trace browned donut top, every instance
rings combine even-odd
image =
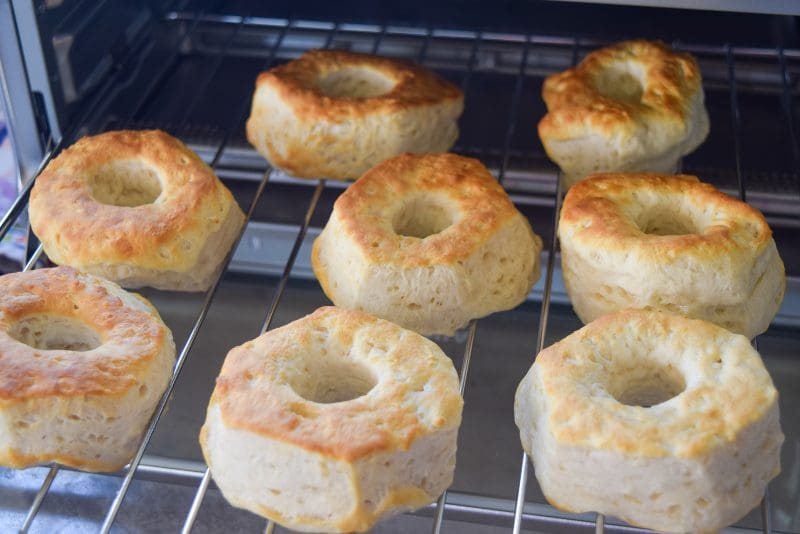
[[[413,441],[432,432],[457,427],[460,423],[463,402],[458,392],[458,379],[451,362],[434,343],[419,335],[362,312],[332,307],[324,307],[307,316],[232,349],[226,358],[209,405],[219,404],[225,425],[249,431],[327,455],[353,461],[375,452],[407,450]],[[327,403],[308,400],[296,392],[294,385],[307,380],[316,367],[334,360],[364,366],[375,379],[375,384],[369,392],[351,400]]]
[[[257,86],[268,85],[274,89],[283,103],[291,107],[298,117],[305,120],[324,119],[332,120],[349,117],[360,117],[368,114],[392,112],[408,108],[463,98],[462,92],[457,87],[425,68],[403,60],[337,50],[310,50],[299,58],[260,74],[257,80]],[[389,87],[388,91],[376,96],[363,97],[353,96],[327,95],[324,90],[325,77],[347,69],[362,69],[384,77]]]
[[[570,188],[565,198],[559,226],[559,237],[572,241],[584,249],[624,254],[633,253],[660,263],[689,254],[700,259],[743,253],[758,254],[771,240],[772,233],[763,215],[756,209],[689,175],[666,175],[647,173],[598,173]],[[686,229],[665,234],[648,232],[648,227],[671,226],[681,220]]]
[[[543,397],[547,397],[546,412],[550,432],[560,443],[576,447],[599,448],[647,458],[674,456],[681,458],[704,456],[724,443],[734,441],[742,431],[765,415],[777,401],[777,392],[761,359],[744,336],[734,334],[714,324],[661,312],[637,309],[607,314],[540,352],[534,364]],[[652,368],[654,373],[667,368],[681,377],[683,388],[671,399],[651,407],[624,404],[613,397],[614,385],[624,387],[640,368]]]
[[[64,267],[4,275],[0,279],[0,404],[50,396],[70,396],[122,394],[138,382],[143,370],[159,353],[169,334],[153,308],[137,295],[125,293],[107,281]],[[35,315],[71,318],[84,324],[99,335],[102,345],[89,351],[51,350],[34,348],[11,337],[9,333],[16,322]],[[136,306],[123,302],[119,294],[135,300]]]
[[[341,220],[349,238],[355,242],[371,262],[416,267],[450,263],[467,258],[503,226],[514,218],[524,218],[515,207],[502,187],[478,160],[451,154],[428,154],[424,155],[402,154],[381,163],[366,173],[340,196],[335,203],[333,215]],[[404,203],[415,198],[429,199],[451,214],[452,223],[443,230],[423,238],[398,234],[394,227],[394,220],[403,208]]]
[[[142,267],[175,270],[184,270],[195,263],[207,236],[221,225],[230,209],[238,209],[233,197],[205,163],[182,143],[164,132],[154,131],[114,131],[81,139],[54,159],[38,177],[31,193],[30,207],[33,230],[45,245],[46,253],[56,249],[75,266],[102,263],[132,263]],[[101,203],[94,197],[90,181],[106,164],[135,162],[155,174],[162,190],[153,202],[131,207]],[[63,263],[62,258],[53,258],[56,262]]]
[[[538,125],[540,137],[559,140],[568,139],[594,132],[633,131],[637,123],[656,116],[662,122],[674,123],[675,127],[682,130],[689,118],[693,96],[703,88],[698,64],[691,55],[674,51],[663,43],[643,40],[621,42],[590,53],[575,67],[547,77],[541,93],[549,111]],[[611,96],[618,88],[613,87],[613,82],[620,80],[612,75],[607,82],[603,76],[614,69],[636,73],[641,82],[641,94],[628,98]]]

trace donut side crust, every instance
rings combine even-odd
[[[778,256],[767,253],[775,247],[771,231],[763,215],[756,209],[723,193],[693,176],[681,175],[675,176],[644,173],[601,173],[588,178],[574,186],[566,195],[559,222],[559,238],[567,253],[593,265],[598,272],[606,271],[613,282],[632,294],[666,294],[683,295],[696,303],[717,302],[722,305],[739,303],[748,297],[768,266],[760,258]],[[663,235],[645,233],[640,219],[651,217],[642,206],[657,206],[662,219],[693,219],[695,233]]]
[[[429,503],[452,483],[457,428],[419,438],[408,450],[373,454],[352,463],[314,452],[298,453],[291,444],[228,426],[222,419],[219,405],[212,405],[200,436],[204,457],[226,499],[233,505],[263,516],[294,530],[308,532],[361,532],[369,530],[380,518],[415,509]],[[246,466],[224,451],[233,446],[243,454],[256,459],[255,466]],[[302,506],[292,502],[292,495],[303,495]],[[296,475],[302,471],[304,486],[298,487]]]

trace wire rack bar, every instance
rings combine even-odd
[[[694,53],[724,55],[726,47],[722,45],[691,43],[682,46],[684,50]],[[559,46],[568,46],[575,40],[571,37],[543,34],[534,36],[537,43]],[[737,46],[733,48],[737,54],[750,55],[757,57],[774,57],[776,50],[761,47]],[[437,29],[435,37],[467,39],[474,38],[476,31],[470,30]],[[283,19],[259,16],[251,16],[251,25],[258,27],[279,27],[284,24]],[[390,25],[386,28],[392,33],[403,36],[418,37],[420,32],[418,27]],[[353,31],[365,33],[373,33],[376,24],[348,23],[341,28],[345,31]],[[176,10],[166,14],[164,18],[171,21],[190,20],[194,15],[194,11],[186,11]],[[238,16],[234,16],[223,14],[208,14],[203,19],[209,22],[223,23],[238,20]],[[331,23],[319,20],[302,19],[298,21],[298,28],[306,28],[317,29],[321,26],[327,27]],[[609,43],[609,39],[585,38],[581,40],[588,47],[598,47]],[[487,40],[507,41],[512,39],[508,33],[486,32]],[[792,59],[800,58],[800,49],[786,49],[786,56]]]
[[[213,62],[208,70],[204,80],[198,84],[198,87],[193,91],[191,99],[184,109],[183,114],[183,118],[176,129],[176,133],[180,132],[186,127],[195,108],[205,93],[207,89],[215,77],[224,60],[227,56],[232,44],[242,28],[247,17],[240,17],[240,21],[234,27],[219,53],[215,57]]]
[[[423,42],[420,47],[417,57],[417,61],[420,65],[424,64],[424,60],[431,42],[433,34],[432,28],[428,25],[425,30],[425,33],[423,38]]]
[[[791,73],[788,68],[785,51],[783,47],[778,47],[778,58],[781,71],[782,93],[781,98],[785,116],[786,116],[790,135],[791,145],[793,160],[796,166],[800,166],[800,148],[798,142],[795,124],[795,114],[792,106],[793,98],[791,90]]]
[[[557,232],[562,200],[562,177],[559,172],[556,185],[552,232],[547,261],[547,268],[543,292],[541,309],[537,335],[537,348],[533,360],[543,350],[545,341],[547,325],[551,300],[552,288],[558,237]],[[514,534],[519,534],[521,529],[529,471],[529,462],[527,454],[523,452],[520,470],[517,495],[515,503],[513,526],[512,530]],[[577,65],[581,43],[577,38],[572,40],[572,64]]]
[[[472,320],[469,325],[468,336],[465,345],[465,350],[459,375],[459,392],[462,397],[464,396],[475,340],[477,325],[477,320]],[[448,491],[446,489],[437,501],[433,527],[432,530],[433,534],[440,534],[442,528]]]
[[[142,443],[136,455],[130,464],[122,485],[110,506],[101,528],[102,534],[107,534],[113,523],[147,447],[164,410],[188,354],[208,313],[210,306],[229,263],[243,235],[244,231],[267,184],[272,173],[272,169],[268,167],[263,176],[246,215],[245,221],[236,240],[229,251],[223,263],[222,268],[214,284],[207,294],[200,312],[177,360],[175,369],[171,380],[152,418]],[[230,139],[234,128],[243,120],[248,108],[248,102],[244,101],[235,115],[235,121],[231,123],[214,156],[211,166],[215,167]],[[270,54],[267,64],[271,63],[292,23],[289,20],[282,30]],[[227,47],[220,54],[226,53]]]
[[[731,120],[734,134],[733,141],[735,171],[739,196],[742,201],[746,203],[746,183],[741,168],[741,122],[735,66],[735,60],[732,48],[728,44],[726,58],[728,70],[728,77],[730,97]]]
[[[298,254],[303,242],[322,193],[325,187],[325,180],[320,180],[314,191],[307,210],[305,216],[291,250],[272,302],[263,322],[259,335],[263,334],[269,329],[288,283],[290,275]]]
[[[284,267],[284,270],[258,335],[265,333],[270,327],[288,282],[293,267],[325,186],[325,180],[320,180],[315,189],[305,214],[304,218]],[[200,483],[191,504],[182,528],[182,534],[189,534],[195,522],[205,496],[207,492],[211,477],[210,469],[206,467]],[[329,48],[333,43],[340,29],[340,25],[336,23],[330,31],[326,39],[324,48]],[[273,59],[285,32],[277,42],[271,53]],[[273,521],[268,521],[267,532],[271,532],[274,527]],[[376,37],[375,49],[379,45],[379,41]],[[264,67],[268,67],[272,59]]]
[[[765,493],[760,505],[760,511],[762,526],[762,534],[770,534],[773,532],[772,527],[772,508],[769,485],[765,489]]]
[[[173,71],[176,61],[181,56],[181,51],[198,26],[203,15],[201,11],[193,17],[190,25],[172,51],[167,60],[163,62],[163,66],[156,75],[151,78],[151,82],[147,85],[142,95],[139,99],[137,103],[127,115],[126,119],[121,124],[121,129],[126,129],[146,105],[152,96],[158,93],[157,88],[162,85],[167,77],[167,73]]]
[[[43,245],[40,243],[33,252],[23,268],[23,272],[25,272],[33,269],[37,261],[41,258],[43,251]]]
[[[110,506],[101,528],[101,532],[105,534],[109,532],[129,488],[138,466],[162,416],[170,396],[179,377],[183,366],[210,308],[211,304],[230,261],[243,234],[247,223],[250,219],[268,181],[272,171],[268,168],[253,198],[246,214],[246,218],[237,238],[223,261],[222,268],[204,301],[200,312],[188,337],[176,361],[175,369],[166,390],[162,396],[149,424],[143,440],[134,458],[130,463],[122,484]]]
[[[726,55],[729,77],[731,116],[733,125],[735,166],[739,196],[742,202],[747,202],[747,181],[741,170],[741,127],[740,110],[738,100],[738,91],[736,79],[735,60],[730,46],[728,46],[728,54]],[[772,534],[771,505],[769,488],[767,484],[764,496],[760,503],[761,529],[763,534]],[[759,337],[755,337],[752,342],[757,351]],[[791,115],[789,116],[790,128],[793,121]],[[791,113],[791,108],[786,108],[787,112]]]
[[[386,25],[381,25],[379,32],[377,33],[371,49],[371,54],[376,55],[380,48],[382,42],[386,35],[387,29]]]
[[[199,485],[192,502],[183,526],[182,525],[181,534],[190,534],[192,528],[195,522],[208,488],[211,478],[210,468],[206,467]]]
[[[31,179],[25,183],[14,201],[0,221],[0,239],[4,238],[13,224],[27,205],[30,193],[35,179]],[[55,147],[46,154],[35,174],[36,177],[41,173],[52,158],[58,151],[62,144],[58,142]]]
[[[596,517],[595,524],[595,533],[598,534],[602,534],[604,533],[605,521],[605,517],[602,513],[598,513]]]
[[[53,465],[49,470],[28,511],[22,525],[19,530],[20,534],[26,533],[29,529],[38,512],[45,497],[59,469],[58,465]],[[43,245],[39,244],[24,266],[21,272],[26,272],[33,269],[43,252]]]
[[[461,88],[466,100],[469,88],[469,87],[475,68],[478,52],[482,38],[482,33],[478,32],[474,37],[467,66],[467,70],[462,81]]]
[[[313,216],[325,186],[325,180],[320,180],[316,187],[289,255],[279,282],[259,333],[260,336],[269,329],[288,283],[291,272]],[[182,529],[182,534],[189,534],[193,526],[207,491],[211,476],[210,470],[207,466],[194,497]],[[272,521],[268,521],[267,532],[271,527]]]
[[[515,81],[514,92],[512,98],[512,102],[504,144],[503,157],[500,172],[497,180],[502,184],[504,180],[506,171],[510,160],[510,150],[513,137],[516,127],[519,103],[521,96],[524,83],[525,75],[528,59],[530,43],[530,36],[526,36],[524,42],[521,61]]]
[[[560,175],[557,183],[553,219],[553,227],[547,261],[547,269],[545,278],[537,337],[537,346],[535,357],[544,347],[552,290],[553,276],[557,246],[557,231],[562,199],[562,181]],[[527,454],[523,453],[514,513],[513,534],[520,534],[528,477],[529,465]]]
[[[24,534],[28,532],[34,520],[37,515],[43,501],[60,469],[59,465],[55,464],[50,467],[50,468],[37,493],[25,518],[22,525],[19,530],[19,534]]]
[[[477,326],[477,320],[472,320],[470,323],[462,361],[462,365],[459,374],[459,392],[463,399],[465,391],[474,345],[475,337]],[[480,34],[476,34],[472,45],[469,62],[468,61],[467,70],[462,81],[462,92],[466,96],[475,66],[479,44],[481,39]],[[448,490],[446,488],[437,501],[432,530],[433,534],[440,534],[442,529],[445,511],[446,511]],[[427,47],[424,47],[420,53],[419,62],[422,63]],[[426,37],[430,37],[430,32]]]
[[[334,24],[334,25],[327,37],[324,44],[323,49],[327,49],[331,48],[335,40],[338,35],[340,30],[340,26],[338,22]]]

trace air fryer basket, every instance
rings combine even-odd
[[[608,42],[578,36],[485,32],[472,30],[210,14],[192,11],[168,13],[134,43],[59,144],[52,145],[42,165],[81,135],[122,128],[161,128],[184,140],[208,162],[233,192],[251,221],[219,282],[207,294],[184,294],[144,290],[173,330],[180,354],[173,378],[131,465],[118,474],[87,474],[54,465],[15,471],[0,468],[0,524],[3,530],[44,531],[186,532],[253,531],[265,528],[263,519],[228,506],[210,479],[196,440],[213,382],[228,348],[306,314],[327,303],[310,270],[309,246],[328,218],[334,199],[348,184],[329,180],[298,180],[272,170],[244,139],[244,125],[257,72],[314,48],[338,48],[413,59],[463,87],[466,98],[460,138],[452,151],[481,159],[493,171],[545,243],[542,276],[525,304],[474,322],[453,338],[435,338],[459,370],[466,402],[454,485],[435,505],[378,524],[375,532],[518,532],[645,532],[609,517],[562,514],[546,504],[522,450],[513,420],[513,393],[539,350],[581,327],[565,296],[554,230],[562,197],[555,168],[545,156],[534,127],[545,111],[539,95],[544,77],[576,63],[589,51]],[[699,150],[682,161],[682,168],[755,205],[767,215],[790,274],[786,302],[770,330],[756,341],[781,395],[782,426],[787,438],[782,453],[783,472],[771,485],[760,508],[751,513],[730,532],[800,532],[800,423],[795,413],[800,405],[800,363],[793,358],[799,343],[796,229],[800,226],[800,154],[795,113],[800,50],[674,42],[674,47],[695,53],[703,72],[712,133]],[[3,235],[26,207],[30,183],[0,226]],[[34,237],[25,270],[46,264]]]

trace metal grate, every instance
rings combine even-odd
[[[333,47],[346,43],[354,49],[407,57],[431,67],[458,71],[469,107],[476,72],[502,73],[514,76],[501,148],[467,144],[455,147],[454,151],[479,156],[490,165],[518,203],[548,204],[553,210],[536,345],[537,354],[545,345],[558,247],[556,229],[563,195],[554,170],[538,147],[524,150],[513,148],[525,83],[577,62],[585,52],[603,43],[560,37],[366,25],[195,14],[172,13],[161,23],[182,32],[177,44],[146,84],[146,89],[127,108],[127,113],[108,122],[101,115],[120,82],[122,68],[98,92],[98,96],[66,136],[49,151],[41,168],[63,147],[85,131],[147,124],[149,107],[165,86],[164,81],[188,50],[203,58],[204,74],[195,84],[173,132],[179,135],[192,129],[191,118],[202,97],[220,71],[222,63],[232,55],[264,57],[263,68],[295,56],[311,41],[312,46]],[[788,171],[790,186],[797,190],[800,153],[795,132],[794,99],[796,79],[791,62],[800,58],[800,51],[698,46],[675,44],[712,62],[721,75],[709,77],[709,83],[729,92],[732,139],[731,153],[736,183],[719,183],[735,190],[741,198],[773,206],[768,186],[752,190],[742,162],[742,124],[739,85],[761,84],[780,98],[794,166]],[[433,514],[432,532],[440,533],[448,513],[464,517],[492,516],[516,533],[526,525],[548,525],[563,528],[588,527],[587,519],[565,517],[548,508],[526,504],[529,461],[523,454],[515,503],[507,507],[485,505],[492,499],[478,500],[447,492],[428,510]],[[270,328],[292,273],[296,259],[324,193],[340,191],[344,184],[325,180],[311,181],[293,180],[269,169],[262,170],[246,216],[250,221],[269,183],[278,182],[313,190],[261,328],[262,333]],[[224,272],[207,293],[179,355],[169,386],[158,405],[134,459],[127,468],[100,529],[109,533],[136,474],[154,469],[142,463],[145,451],[160,421],[188,355],[206,319]],[[213,129],[199,145],[213,168],[246,168],[252,156],[233,145],[250,103],[244,100],[223,129]],[[54,464],[43,480],[19,531],[26,532],[32,526],[53,482],[62,468]],[[184,522],[183,532],[190,533],[212,479],[207,468],[201,477]],[[467,385],[478,321],[471,321],[464,344],[460,372],[460,389],[463,396]],[[26,208],[30,182],[0,224],[0,238]],[[774,73],[764,81],[762,72],[739,77],[737,62],[774,62]],[[596,515],[595,531],[646,532],[632,527],[606,525],[602,515]],[[762,532],[771,532],[771,505],[768,491],[762,505]],[[172,468],[161,473],[197,481],[200,473],[192,469]],[[27,260],[25,270],[35,267],[43,251],[38,245]],[[148,43],[140,43],[121,64],[134,59]],[[252,46],[252,36],[269,35],[259,46]],[[233,255],[233,248],[225,260],[226,269]],[[386,44],[387,36],[393,39],[391,47]]]

